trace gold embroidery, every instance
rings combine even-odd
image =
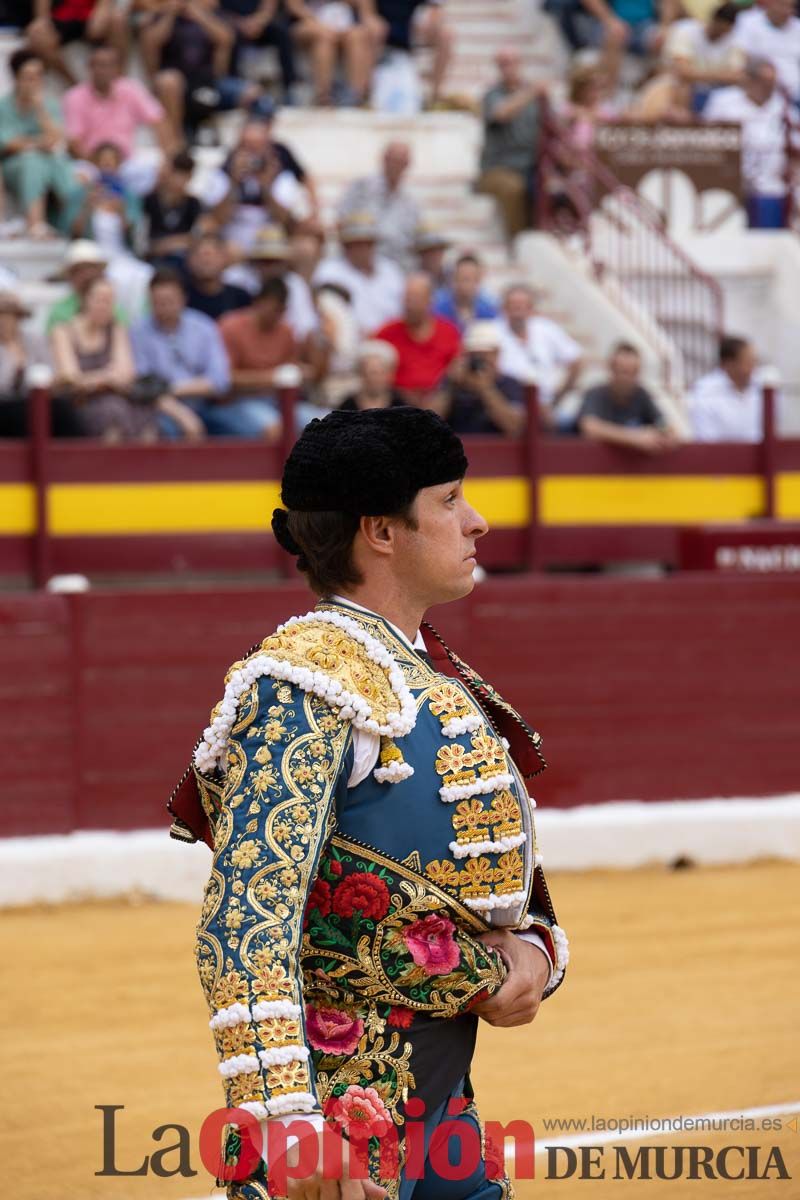
[[[257,1024],[256,1028],[264,1045],[271,1047],[287,1044],[297,1044],[300,1040],[301,1032],[299,1019],[287,1017],[275,1017],[265,1019]]]
[[[271,681],[262,683],[260,695],[270,686],[283,703],[270,705],[259,724],[257,706],[250,709],[250,721],[229,744],[226,773],[215,818],[215,856],[211,879],[207,885],[197,943],[198,969],[212,1012],[237,1003],[248,1006],[259,1001],[285,1000],[298,1005],[301,1001],[299,959],[303,905],[317,853],[328,831],[331,793],[350,734],[349,725],[337,720],[323,732],[318,721],[332,716],[329,706],[313,695],[295,693]],[[280,1095],[313,1090],[309,1064],[300,1058],[224,1079],[228,1106]],[[259,1047],[302,1045],[301,1022],[293,1017],[258,1022],[246,1021],[214,1032],[221,1057],[258,1053]]]
[[[294,1091],[307,1091],[309,1082],[308,1068],[305,1062],[293,1060],[287,1063],[273,1064],[266,1068],[266,1085],[272,1095],[279,1095]]]
[[[496,837],[506,837],[518,834],[522,831],[522,816],[520,804],[512,793],[505,788],[495,794],[491,801],[490,810],[485,818],[496,826]]]
[[[468,706],[467,698],[458,684],[448,681],[444,681],[431,689],[429,694],[430,698],[429,705],[431,712],[436,716],[443,716],[447,719],[456,715],[460,715],[467,710]],[[471,711],[476,711],[473,706],[469,706]]]
[[[516,847],[508,851],[500,854],[495,869],[495,891],[499,894],[510,893],[521,890],[524,882],[523,859]]]
[[[243,1022],[237,1025],[217,1031],[216,1040],[219,1053],[223,1058],[241,1054],[255,1054],[255,1030],[249,1022]]]
[[[345,690],[365,698],[371,706],[373,719],[384,725],[389,714],[398,712],[398,703],[390,685],[388,671],[370,660],[364,647],[345,631],[321,621],[310,621],[290,626],[281,633],[266,638],[257,652],[266,654],[295,666],[323,672],[339,682]]]
[[[484,897],[490,894],[495,873],[490,861],[487,857],[481,855],[467,860],[460,873],[459,886],[462,893],[471,898]]]
[[[227,1094],[228,1104],[233,1107],[252,1101],[263,1101],[265,1095],[264,1086],[259,1072],[254,1071],[237,1075],[228,1081]]]
[[[438,751],[435,763],[435,769],[438,774],[443,775],[451,774],[456,775],[460,772],[465,772],[468,767],[472,766],[472,755],[458,742],[444,744]]]
[[[452,819],[453,828],[456,832],[456,839],[459,844],[463,844],[488,840],[489,831],[487,821],[491,816],[477,796],[457,803]]]
[[[451,860],[433,860],[425,866],[424,873],[431,881],[441,888],[451,891],[457,891],[459,884],[459,870]]]

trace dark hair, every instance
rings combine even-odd
[[[289,294],[287,285],[283,279],[279,277],[273,277],[265,280],[260,289],[256,297],[256,301],[271,299],[277,301],[281,307],[285,307],[288,302],[288,298]]]
[[[102,42],[94,44],[90,49],[89,60],[97,54],[101,52],[109,52],[113,53],[118,63],[121,63],[121,55],[119,49],[111,43],[107,42]]]
[[[455,269],[462,265],[467,264],[473,265],[480,268],[482,264],[479,258],[473,252],[465,252],[458,256],[454,265]]]
[[[625,341],[618,341],[612,348],[609,357],[612,358],[620,354],[631,354],[641,359],[641,354],[638,348],[632,343]]]
[[[720,22],[730,25],[735,25],[740,9],[736,3],[727,2],[718,6],[711,14],[711,20]]]
[[[123,153],[120,147],[117,143],[109,141],[103,141],[95,146],[92,152],[93,156],[109,150],[113,151],[121,160],[123,157]]]
[[[149,290],[151,291],[160,286],[172,285],[177,286],[185,295],[185,284],[183,278],[179,272],[169,267],[164,267],[156,269],[149,283]]]
[[[195,163],[191,155],[186,150],[181,150],[174,154],[170,160],[170,167],[174,170],[190,174],[194,171]]]
[[[218,247],[224,249],[225,245],[225,240],[221,234],[217,231],[211,230],[206,230],[193,235],[189,248],[189,252],[200,245],[207,242],[211,242]]]
[[[735,336],[724,336],[720,339],[719,346],[719,361],[721,365],[730,362],[735,361],[748,344],[747,340],[741,337]]]
[[[43,65],[43,61],[40,55],[30,48],[26,46],[18,49],[8,58],[8,68],[15,79],[28,62],[35,61]]]
[[[347,586],[361,583],[363,579],[353,560],[353,543],[360,524],[360,516],[336,511],[308,512],[289,510],[286,519],[287,531],[301,551],[297,564],[299,570],[306,575],[310,587],[318,596],[329,596]],[[411,530],[419,527],[412,513],[413,501],[404,510],[394,515]]]

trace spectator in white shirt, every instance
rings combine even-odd
[[[751,344],[745,338],[726,336],[721,339],[719,353],[719,367],[697,381],[688,396],[687,405],[694,440],[702,442],[760,442],[763,436],[763,408],[762,391],[755,378],[756,355]]]
[[[696,18],[687,18],[676,21],[668,27],[664,53],[665,63],[678,78],[692,87],[692,107],[695,112],[701,112],[713,87],[739,84],[746,56],[744,50],[736,43],[734,35],[739,10],[736,4],[727,1],[716,8],[705,22]]]
[[[501,342],[498,369],[501,374],[517,380],[523,384],[537,383],[543,421],[547,424],[558,424],[556,409],[560,402],[576,385],[582,369],[581,347],[556,322],[535,313],[535,298],[533,290],[526,285],[514,284],[506,290],[503,302],[503,313],[500,323]]]
[[[411,162],[411,149],[407,142],[395,141],[385,146],[380,173],[353,181],[346,190],[338,208],[338,217],[341,222],[355,213],[371,212],[376,214],[379,232],[379,249],[383,255],[394,260],[406,271],[413,266],[416,232],[420,224],[420,212],[415,200],[402,184]]]
[[[249,251],[261,230],[273,224],[287,231],[311,214],[311,205],[307,191],[298,178],[295,159],[287,160],[285,148],[273,141],[270,120],[253,119],[247,121],[241,129],[237,143],[223,166],[212,170],[204,180],[202,199],[224,236],[241,251]]]
[[[377,248],[379,233],[376,221],[369,213],[351,214],[339,228],[340,254],[321,263],[314,276],[314,285],[335,284],[346,291],[360,332],[366,334],[401,315],[403,307],[404,276],[397,264],[379,254]]]
[[[751,228],[777,229],[785,226],[787,193],[786,158],[787,122],[791,123],[796,138],[796,119],[786,98],[777,87],[775,67],[764,60],[748,59],[742,86],[723,87],[713,93],[703,111],[703,118],[710,122],[732,122],[740,124],[742,141],[742,168],[746,193],[748,221]]]
[[[793,0],[762,0],[761,5],[755,5],[737,18],[734,39],[746,54],[766,59],[775,67],[779,83],[786,89],[793,100],[800,101],[800,19],[795,14]]]

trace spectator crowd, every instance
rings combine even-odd
[[[328,409],[413,404],[434,409],[460,433],[521,435],[528,421],[527,385],[536,382],[542,428],[653,453],[671,449],[682,436],[643,385],[640,352],[627,342],[612,347],[604,380],[587,388],[585,355],[569,332],[537,310],[537,293],[523,278],[494,295],[486,286],[482,257],[430,224],[408,185],[412,148],[403,140],[388,141],[372,174],[352,180],[339,197],[334,228],[324,227],[314,170],[274,133],[276,99],[240,69],[251,46],[274,45],[279,56],[282,102],[297,100],[296,52],[306,55],[315,104],[364,105],[386,54],[423,42],[434,50],[429,104],[441,103],[454,41],[445,4],[387,0],[317,3],[300,0],[134,0],[129,11],[104,0],[43,0],[25,30],[26,44],[10,56],[11,91],[0,98],[0,201],[6,237],[20,232],[37,241],[69,239],[62,267],[68,291],[49,311],[43,336],[30,334],[27,310],[6,278],[0,298],[0,437],[25,433],[25,372],[44,362],[54,371],[53,431],[60,436],[92,436],[115,442],[226,436],[276,440],[282,434],[278,389],[298,386],[297,426]],[[578,177],[600,123],[619,119],[735,121],[741,124],[750,223],[775,228],[785,219],[791,132],[800,86],[800,23],[788,0],[767,0],[745,11],[729,2],[701,16],[686,14],[675,0],[547,0],[575,51],[567,96],[553,105],[563,138],[560,170]],[[552,88],[528,79],[517,47],[497,54],[497,79],[483,99],[484,142],[477,190],[495,197],[509,238],[530,224],[540,185],[537,160]],[[761,435],[756,360],[749,342],[726,336],[715,371],[695,384],[686,406],[698,440],[754,440]],[[235,144],[198,187],[197,151],[210,113],[242,109]],[[631,54],[646,64],[633,100],[623,103],[625,64]],[[77,79],[65,45],[79,38],[89,43],[85,78]],[[135,34],[147,84],[126,73],[131,41]],[[58,76],[67,87],[59,103],[52,83]]]

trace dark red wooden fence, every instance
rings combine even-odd
[[[694,573],[661,580],[524,577],[489,580],[467,600],[429,614],[451,644],[499,687],[541,731],[550,768],[535,786],[542,806],[566,806],[612,800],[764,795],[800,790],[797,743],[800,702],[800,579],[793,577],[714,576]],[[227,665],[282,619],[311,605],[305,589],[289,584],[268,589],[100,592],[68,596],[39,594],[0,595],[0,727],[3,731],[3,835],[60,832],[81,828],[135,828],[166,824],[164,802],[221,692]]]

